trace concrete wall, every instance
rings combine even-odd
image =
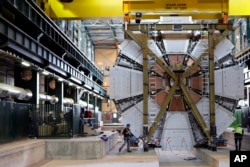
[[[29,140],[25,141],[12,143],[5,145],[1,145],[0,154],[0,167],[25,167],[30,166],[44,160],[45,158],[45,141],[43,140]]]
[[[9,143],[1,145],[0,150],[0,167],[26,167],[34,165],[46,159],[72,159],[76,160],[79,159],[83,160],[92,159],[100,159],[104,157],[118,142],[119,135],[116,131],[114,132],[108,131],[103,134],[98,136],[85,137],[68,139],[61,139],[31,140],[27,140],[19,142]],[[108,138],[108,140],[103,140],[102,138],[105,134]]]
[[[220,150],[218,149],[217,151],[213,151],[206,149],[201,148],[199,149],[195,149],[193,150],[193,154],[195,155],[204,162],[208,164],[209,164],[210,167],[229,167],[230,162],[229,159],[229,152],[227,151]]]
[[[46,140],[46,159],[72,159],[76,160],[79,159],[83,160],[92,159],[100,159],[104,157],[117,143],[118,133],[116,132],[105,132],[105,134],[108,138],[107,142],[101,139],[102,138],[104,134],[97,136],[86,137],[82,138],[63,139],[54,139]]]
[[[108,153],[118,142],[118,133],[110,133],[108,139],[108,141],[103,141],[104,151],[103,153],[105,157],[106,153],[107,155]]]

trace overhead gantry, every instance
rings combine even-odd
[[[233,0],[220,0],[216,1],[206,0],[182,0],[177,2],[170,0],[164,0],[166,1],[158,0],[115,0],[117,1],[109,0],[102,1],[96,0],[69,0],[71,1],[63,0],[56,0],[58,1],[50,0],[39,0],[38,3],[51,18],[56,19],[62,18],[71,19],[97,18],[110,17],[122,17],[125,13],[129,13],[131,18],[135,20],[136,12],[141,12],[143,15],[143,19],[157,19],[161,16],[170,16],[174,15],[183,16],[191,16],[195,19],[227,19],[227,17],[237,16],[249,16],[250,12],[249,11],[250,4],[248,0],[235,1]]]

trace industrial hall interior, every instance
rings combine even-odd
[[[231,152],[250,151],[250,68],[250,0],[244,0],[87,0],[0,0],[0,167],[111,167],[136,166],[153,167],[191,167],[195,166],[206,167],[229,167]],[[240,125],[243,130],[243,138],[237,147],[235,143],[235,131]],[[129,128],[129,138],[123,132],[124,128]]]

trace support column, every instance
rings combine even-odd
[[[40,95],[40,72],[36,72],[35,76],[36,74],[36,83],[35,81],[36,85],[36,89],[35,92],[36,90],[35,97],[35,101],[34,101],[36,105],[36,108],[39,109],[40,103],[40,97],[39,99]]]
[[[97,95],[93,94],[93,119],[94,117],[93,122],[93,126],[96,130],[98,127],[98,111],[96,111],[97,105]]]
[[[246,18],[247,22],[246,20],[247,28],[247,41],[249,45],[250,43],[250,18]]]
[[[211,146],[212,151],[216,151],[216,130],[215,105],[215,93],[214,76],[214,39],[213,37],[214,31],[213,29],[209,29],[208,31],[208,35],[209,59],[209,100],[210,118],[210,139],[209,139]]]
[[[143,134],[145,137],[148,136],[148,95],[149,83],[148,66],[148,54],[147,39],[148,41],[147,33],[144,33],[143,37],[142,38],[142,45],[143,61]]]
[[[56,85],[57,83],[56,90],[56,94],[55,94],[57,98],[58,96],[58,102],[59,106],[58,111],[62,112],[64,109],[64,103],[63,105],[64,101],[63,98],[64,100],[64,83],[62,82],[57,81]]]
[[[87,94],[86,98],[87,106],[87,110],[91,109],[89,108],[90,100],[90,96],[89,92],[86,92],[86,96]]]

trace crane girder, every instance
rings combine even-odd
[[[109,0],[102,1],[98,0],[72,0],[68,1],[62,0],[40,0],[38,2],[40,6],[43,6],[44,10],[51,18],[58,19],[66,18],[67,19],[83,19],[90,18],[121,17],[126,13],[129,13],[131,18],[135,18],[137,12],[142,13],[142,19],[159,19],[160,16],[170,16],[174,15],[183,16],[192,16],[193,19],[227,19],[228,16],[249,16],[250,14],[249,7],[250,9],[250,2],[247,0],[236,1],[234,0],[200,0],[181,0],[177,1],[167,0],[164,1],[160,0]]]

